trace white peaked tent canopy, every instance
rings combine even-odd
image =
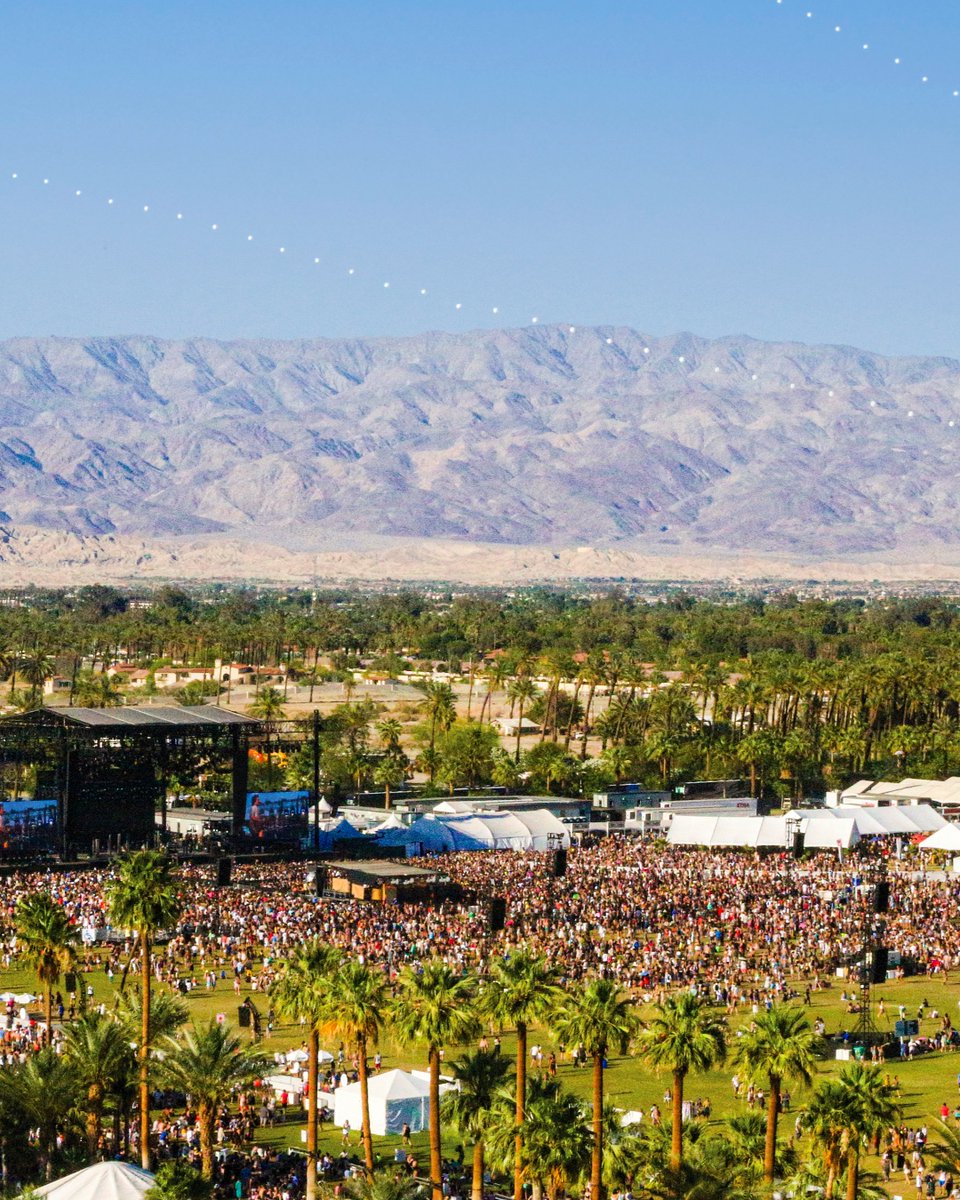
[[[405,1071],[396,1069],[371,1076],[369,1080],[369,1098],[371,1129],[374,1135],[400,1134],[408,1123],[413,1133],[427,1129],[429,1122],[429,1081],[426,1073]],[[348,1120],[352,1129],[360,1129],[362,1122],[362,1111],[359,1082],[337,1088],[334,1094],[334,1123],[340,1127]]]
[[[960,850],[960,826],[952,824],[947,824],[920,843],[919,850],[938,850],[955,852]]]
[[[112,1161],[98,1163],[36,1189],[34,1194],[56,1200],[140,1200],[156,1180],[151,1173],[131,1164]]]
[[[430,854],[451,851],[490,849],[545,850],[570,846],[569,829],[546,808],[527,811],[489,811],[451,814],[434,812],[421,816],[405,829],[386,829],[378,836],[383,846],[404,845],[410,853]]]

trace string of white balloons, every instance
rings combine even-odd
[[[774,5],[786,11],[795,10],[806,20],[816,22],[818,16],[813,9],[806,7],[810,0],[773,0]],[[290,259],[299,258],[316,266],[323,266],[322,258],[314,254],[304,260],[303,256],[291,254]],[[836,34],[843,34],[846,28],[831,19],[827,20],[828,27]],[[287,244],[275,244],[273,248],[278,255],[288,256]],[[113,195],[100,198],[110,208],[114,208],[117,202]],[[253,232],[238,235],[247,243],[254,243],[256,239]],[[901,55],[894,55],[891,60],[894,67],[900,67],[905,63]],[[454,312],[461,313],[465,307],[463,301],[454,301],[452,307]],[[490,307],[489,314],[496,317],[501,315],[501,306],[497,304]],[[208,228],[215,235],[221,231],[219,222],[211,222]],[[347,278],[357,276],[357,267],[351,266],[345,269]],[[81,188],[70,189],[74,198],[81,198],[86,194]],[[922,86],[932,81],[927,73],[917,76]],[[174,217],[176,221],[184,221],[188,218],[183,211],[175,211]],[[13,183],[22,179],[20,171],[12,171],[9,176]],[[860,43],[861,51],[870,51],[872,43],[867,40]],[[422,298],[428,295],[428,287],[421,287],[415,290]],[[949,89],[952,97],[960,99],[960,87]],[[53,184],[49,177],[42,177],[41,186],[49,187]],[[142,212],[147,215],[153,211],[150,204],[142,204]],[[529,318],[531,325],[539,324],[539,317],[535,314]],[[391,280],[383,280],[383,290],[391,290]],[[683,366],[686,361],[685,356],[679,354],[676,361]],[[570,325],[567,330],[573,335],[576,331],[576,326]],[[607,344],[613,344],[613,338],[606,338]],[[650,349],[646,347],[643,354],[649,355]],[[757,375],[752,375],[753,382],[758,380]],[[715,371],[720,373],[720,368],[716,366]],[[907,414],[912,417],[913,411]]]
[[[775,6],[787,10],[795,10],[801,14],[803,19],[816,23],[819,19],[825,20],[827,27],[835,34],[853,36],[846,25],[838,23],[833,17],[821,18],[819,12],[807,7],[809,0],[773,0]],[[873,42],[856,38],[853,43],[859,46],[861,52],[878,52]],[[889,61],[893,67],[898,68],[908,65],[902,54],[890,54]],[[921,86],[930,84],[933,78],[925,72],[917,72],[916,79]],[[950,84],[945,89],[951,98],[960,98],[960,87]]]

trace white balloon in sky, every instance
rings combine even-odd
[[[462,309],[462,303],[459,302],[455,304],[455,309],[458,311]]]
[[[145,205],[144,204],[143,209],[144,213],[149,211],[149,205]]]
[[[351,267],[351,268],[348,269],[348,274],[352,276],[355,272],[355,269]]]
[[[112,206],[114,202],[113,198],[108,198],[107,203],[108,205]]]
[[[609,336],[606,340],[607,345],[612,345],[613,343],[613,339]]]
[[[282,246],[279,249],[279,253],[283,254],[284,253],[286,252],[286,248]]]
[[[79,189],[75,191],[75,194],[78,198],[83,193]]]
[[[217,231],[219,226],[215,223],[211,225],[212,232],[213,231]]]
[[[679,355],[678,361],[681,363],[685,363],[685,356],[681,355],[680,357]]]
[[[908,410],[907,415],[910,418],[914,417],[914,415],[915,415],[913,410]]]
[[[492,308],[492,312],[495,316],[499,313],[499,309],[496,305]]]
[[[649,347],[644,347],[643,352],[644,354],[649,355],[651,352]]]
[[[954,427],[955,425],[955,421],[951,419],[948,423],[949,427]]]
[[[872,400],[869,402],[871,407],[876,407],[876,400]]]
[[[420,294],[422,295],[426,295],[427,293],[427,289],[425,288],[421,288],[420,290]]]
[[[720,371],[720,367],[716,365],[714,369],[715,373],[719,373]]]
[[[43,182],[44,186],[49,184],[49,180],[48,178],[44,178],[42,182]]]
[[[790,390],[795,390],[796,386],[794,383],[791,383],[790,386]]]
[[[384,282],[383,287],[386,289],[390,287],[390,283],[388,282]]]
[[[927,83],[928,81],[928,76],[924,76],[920,79],[922,83]]]
[[[866,51],[869,50],[869,45],[868,43],[864,43],[862,47],[862,49]]]
[[[313,261],[314,261],[314,264],[318,264],[320,263],[320,259],[319,257],[315,257]]]
[[[531,320],[532,320],[532,323],[538,323],[539,318],[537,316],[533,316]]]
[[[837,33],[841,33],[841,26],[838,25],[834,27],[834,31]]]
[[[753,373],[751,377],[754,382],[758,379],[758,375]]]
[[[178,220],[182,220],[183,216],[182,212],[178,212],[176,215],[176,219]]]
[[[831,398],[832,397],[834,396],[834,392],[833,390],[829,390],[828,394]]]
[[[895,57],[893,61],[895,65],[900,65],[901,61],[900,57]]]

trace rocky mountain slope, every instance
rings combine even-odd
[[[0,520],[11,535],[0,557],[29,569],[29,546],[92,547],[122,547],[132,574],[156,548],[190,544],[282,546],[285,553],[348,552],[399,537],[408,559],[421,540],[561,550],[578,546],[631,555],[706,555],[874,561],[960,562],[955,476],[960,448],[960,362],[941,358],[889,358],[844,347],[765,343],[741,336],[709,341],[686,334],[658,339],[630,329],[537,328],[347,341],[165,341],[148,337],[18,339],[0,344]]]

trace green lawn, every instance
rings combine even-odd
[[[960,1053],[925,1055],[911,1062],[893,1060],[884,1068],[899,1079],[907,1121],[916,1125],[934,1122],[944,1099],[952,1109],[958,1098],[957,1074],[960,1069]],[[874,989],[875,999],[884,998],[887,1012],[883,1024],[891,1029],[900,1003],[906,1004],[908,1016],[913,1017],[922,998],[928,1000],[930,1008],[949,1013],[955,1024],[960,1020],[960,976],[957,983],[946,984],[925,978],[889,982]],[[648,1110],[655,1101],[663,1108],[663,1093],[668,1080],[652,1073],[639,1059],[628,1056],[611,1059],[606,1076],[607,1095],[619,1108]],[[747,1108],[743,1102],[732,1099],[731,1065],[703,1076],[688,1079],[687,1095],[709,1097],[712,1104],[712,1124]],[[220,1012],[236,1024],[238,1000],[228,979],[211,994],[202,988],[184,998],[192,1020],[203,1022]],[[845,984],[838,979],[831,989],[812,995],[811,1020],[822,1015],[829,1034],[848,1022],[839,996]],[[417,1051],[400,1048],[388,1034],[380,1045],[385,1070],[394,1066],[426,1068],[425,1056]],[[301,1145],[299,1110],[290,1109],[287,1123],[260,1131],[258,1137],[266,1143],[297,1146]],[[561,1061],[558,1071],[563,1082],[579,1096],[589,1101],[591,1086],[590,1071]],[[262,1040],[263,1049],[270,1053],[299,1045],[302,1039],[299,1026],[280,1026]],[[38,990],[34,978],[24,970],[0,971],[0,991]],[[94,1003],[113,1001],[119,976],[112,985],[101,970],[82,977],[94,986]],[[341,1132],[327,1127],[321,1135],[321,1149],[338,1155],[341,1148]],[[398,1138],[375,1138],[375,1149],[389,1160]],[[251,995],[266,1018],[267,1001],[263,994],[244,987],[240,999]],[[428,1155],[426,1135],[414,1137],[414,1151],[424,1164]],[[515,1055],[515,1037],[505,1030],[502,1043],[504,1054]],[[921,1023],[921,1033],[935,1033],[940,1024],[929,1016]],[[750,1018],[749,1009],[732,1019],[731,1034]],[[546,1054],[557,1049],[546,1029],[540,1038]],[[824,1061],[820,1069],[822,1076],[838,1069],[836,1061]],[[445,1150],[451,1157],[455,1154],[456,1138],[445,1137]],[[804,1105],[803,1093],[794,1093],[793,1112]],[[900,1194],[904,1191],[902,1179],[894,1181],[889,1193]],[[783,1120],[784,1134],[792,1127],[792,1115]],[[353,1145],[357,1145],[358,1133],[353,1132]],[[131,979],[127,986],[136,986],[137,979]]]

